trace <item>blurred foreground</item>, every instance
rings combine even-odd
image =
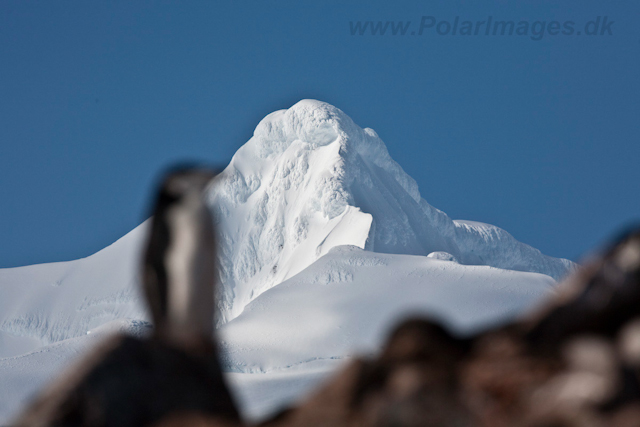
[[[460,338],[435,320],[415,318],[405,321],[391,334],[378,357],[353,360],[304,402],[282,412],[262,424],[272,426],[472,426],[481,427],[640,426],[640,230],[625,234],[595,260],[561,284],[561,291],[535,315],[470,337]],[[156,326],[151,338],[117,337],[108,340],[83,361],[72,367],[32,403],[15,423],[21,426],[206,426],[244,426],[222,374],[217,341],[212,340],[214,306],[209,303],[216,272],[210,265],[211,256],[200,256],[215,248],[212,222],[200,193],[210,176],[201,170],[180,170],[168,176],[160,190],[143,267],[145,295]]]

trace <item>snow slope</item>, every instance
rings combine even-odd
[[[548,257],[495,226],[467,221],[454,221],[421,198],[416,184],[389,155],[384,144],[373,130],[360,128],[340,110],[320,101],[304,100],[287,109],[270,114],[258,124],[253,137],[237,152],[226,169],[207,189],[206,198],[214,210],[220,241],[219,261],[221,278],[219,327],[224,341],[224,362],[247,416],[257,417],[292,398],[297,397],[355,351],[374,352],[391,321],[413,309],[443,318],[457,331],[469,331],[518,312],[540,299],[557,279],[574,267],[570,261]],[[110,246],[89,257],[75,261],[0,270],[0,424],[26,401],[29,395],[92,344],[97,338],[90,330],[104,331],[115,325],[138,325],[148,317],[138,294],[138,261],[148,224],[144,223]]]
[[[553,292],[554,280],[545,275],[504,270],[485,266],[464,266],[451,261],[438,260],[420,256],[377,254],[352,246],[341,246],[335,248],[301,273],[265,292],[248,305],[242,314],[220,328],[223,365],[233,384],[246,417],[253,420],[260,419],[283,404],[294,401],[355,354],[368,355],[376,352],[391,328],[407,316],[418,315],[438,319],[459,335],[466,335],[515,316],[527,309]]]
[[[115,319],[124,318],[146,319],[145,313],[139,298],[137,282],[138,272],[138,260],[147,225],[146,221],[110,246],[89,257],[75,261],[46,264],[0,270],[0,357],[11,356],[66,339],[85,335],[87,331]]]
[[[249,304],[243,313],[220,329],[226,369],[231,372],[268,372],[282,370],[310,361],[340,359],[354,351],[361,353],[375,353],[388,328],[412,313],[437,318],[458,334],[468,334],[521,311],[533,301],[547,294],[555,282],[550,277],[534,273],[524,273],[483,266],[463,266],[458,263],[416,256],[377,254],[352,246],[341,246],[333,249],[325,256],[299,274],[266,292]]]
[[[405,316],[419,314],[439,319],[459,334],[467,334],[520,313],[553,291],[554,280],[545,275],[512,271],[483,266],[464,266],[454,262],[419,256],[377,254],[352,246],[339,246],[297,275],[264,293],[248,305],[243,313],[219,329],[223,366],[246,418],[256,420],[303,395],[354,354],[370,354],[376,351],[390,328]],[[104,337],[107,332],[116,329],[139,334],[148,328],[148,324],[136,321],[115,320],[94,330],[89,334],[50,344],[25,355],[0,359],[0,413],[5,416],[21,406],[29,395],[36,392],[42,383],[51,379],[64,367]]]

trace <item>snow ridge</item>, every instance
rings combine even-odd
[[[352,245],[374,252],[398,254],[427,255],[432,252],[446,252],[463,264],[476,264],[546,274],[557,280],[573,267],[570,261],[547,257],[535,249],[519,242],[501,228],[485,224],[451,220],[445,213],[429,205],[421,196],[416,183],[390,156],[384,143],[372,129],[359,127],[341,110],[329,104],[314,100],[302,100],[290,108],[269,114],[257,126],[252,137],[235,155],[229,165],[208,189],[208,200],[215,213],[221,244],[219,259],[222,288],[220,295],[221,324],[238,316],[247,304],[263,292],[299,273],[335,246]]]

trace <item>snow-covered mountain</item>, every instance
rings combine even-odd
[[[384,144],[373,130],[360,128],[338,108],[319,101],[303,100],[286,110],[274,112],[260,121],[251,139],[237,152],[226,169],[211,183],[205,195],[215,214],[220,243],[220,331],[223,342],[224,362],[246,414],[257,417],[299,394],[356,351],[374,352],[389,324],[411,310],[439,317],[463,334],[522,311],[548,293],[555,281],[574,267],[570,261],[548,257],[520,242],[499,227],[468,221],[455,221],[423,200],[415,183],[390,156]],[[110,246],[89,257],[74,261],[0,270],[0,423],[17,410],[31,394],[110,329],[145,330],[147,316],[138,293],[138,261],[147,230],[146,222]]]
[[[209,201],[217,217],[221,240],[221,279],[224,284],[221,305],[223,322],[236,317],[250,301],[266,290],[302,271],[335,246],[350,244],[372,252],[426,256],[436,251],[449,253],[462,264],[492,266],[506,269],[543,273],[557,279],[572,265],[568,260],[551,258],[519,242],[499,227],[468,221],[453,221],[443,212],[429,205],[420,195],[417,184],[390,156],[384,143],[372,129],[358,127],[344,112],[329,104],[313,100],[303,100],[288,109],[274,112],[259,122],[252,138],[240,148],[209,193]]]

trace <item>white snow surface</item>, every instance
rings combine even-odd
[[[444,213],[428,204],[420,195],[417,184],[390,156],[384,143],[372,129],[358,127],[344,112],[329,104],[313,100],[303,100],[288,109],[269,114],[259,123],[252,138],[240,148],[209,193],[208,198],[216,214],[221,241],[221,281],[225,284],[220,300],[221,324],[236,317],[250,301],[266,290],[293,276],[325,254],[334,246],[353,245],[375,252],[426,256],[433,251],[447,252],[462,264],[487,265],[507,269],[542,273],[558,279],[572,266],[569,261],[545,256],[535,249],[517,241],[506,231],[491,225],[466,221],[453,221]]]
[[[576,266],[568,260],[547,257],[496,226],[468,221],[455,221],[423,200],[416,184],[389,155],[385,145],[372,129],[359,127],[339,109],[321,101],[302,100],[287,110],[272,112],[259,123],[252,138],[238,150],[226,169],[211,183],[205,195],[213,211],[219,237],[220,282],[218,326],[228,378],[246,417],[255,420],[299,397],[341,363],[355,354],[375,353],[392,324],[414,312],[437,318],[462,335],[519,314],[549,293],[556,281]],[[138,292],[139,259],[147,230],[147,221],[110,246],[93,255],[80,260],[0,270],[0,425],[8,420],[42,386],[111,330],[140,331],[148,317]]]

